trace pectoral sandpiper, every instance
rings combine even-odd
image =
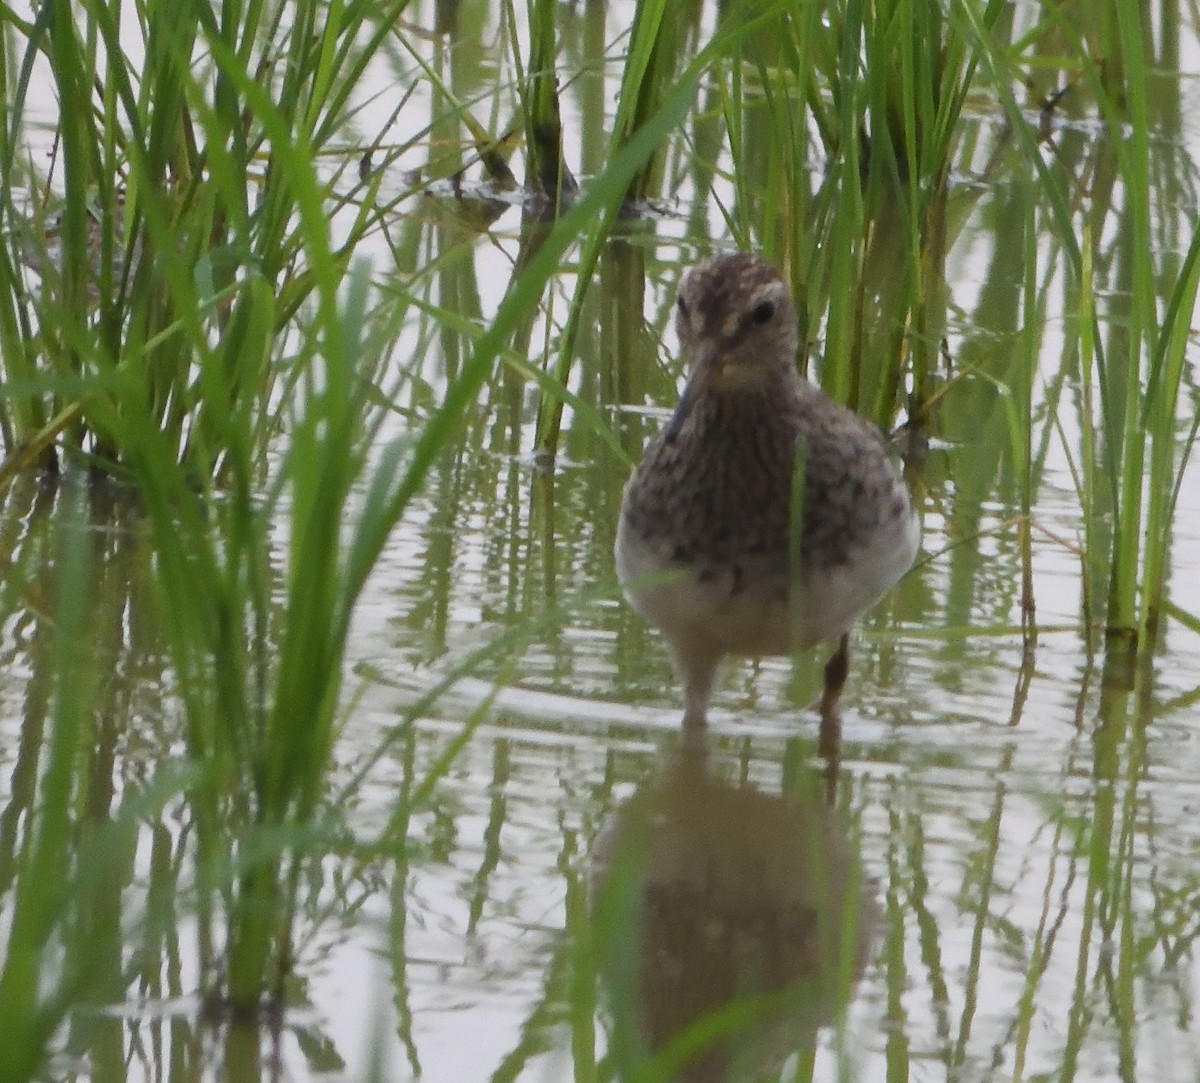
[[[783,279],[760,258],[741,253],[716,256],[693,269],[683,281],[675,315],[680,342],[691,366],[686,385],[670,423],[649,445],[624,494],[615,550],[618,574],[632,606],[664,634],[685,692],[684,729],[704,726],[718,663],[726,656],[782,655],[837,638],[838,647],[825,669],[824,707],[836,705],[848,669],[848,629],[912,564],[918,547],[918,526],[912,503],[880,431],[804,379],[797,370],[798,331],[796,310]]]

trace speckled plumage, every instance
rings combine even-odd
[[[665,635],[685,687],[685,727],[704,724],[716,666],[724,656],[783,654],[841,636],[839,673],[844,677],[845,636],[854,620],[894,584],[911,564],[917,549],[917,525],[911,502],[879,431],[802,378],[796,369],[798,319],[782,278],[763,261],[748,254],[726,254],[699,265],[685,278],[676,312],[679,338],[690,363],[689,379],[671,422],[650,444],[625,490],[616,546],[617,571],[632,605]]]

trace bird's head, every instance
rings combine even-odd
[[[713,257],[694,268],[683,281],[676,307],[676,328],[692,374],[715,387],[754,383],[782,364],[794,367],[799,343],[797,312],[787,287],[780,275],[759,257],[744,253],[728,253]]]

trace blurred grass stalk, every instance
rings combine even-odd
[[[691,104],[703,65],[697,59],[670,87],[666,85],[674,75],[674,55],[663,57],[661,38],[665,7],[662,0],[637,5],[609,145],[609,159],[631,146],[643,146],[622,190],[603,182],[604,173],[599,178],[603,210],[587,236],[578,260],[577,284],[558,349],[558,359],[547,371],[552,381],[564,389],[569,386],[583,310],[583,298],[590,285],[603,248],[612,233],[622,209],[629,200],[646,198],[653,173],[671,131],[681,122]],[[540,403],[535,436],[535,452],[551,461],[557,453],[565,396],[545,393]],[[541,51],[547,50],[554,0],[538,0]]]
[[[550,203],[550,217],[560,213],[565,197],[573,196],[578,187],[565,161],[562,127],[558,96],[559,85],[556,70],[556,0],[535,0],[530,9],[531,37],[528,75],[520,84],[526,131],[526,189],[544,196]],[[505,0],[511,24],[515,26],[515,15],[511,10],[512,0]]]
[[[59,534],[60,572],[56,615],[54,705],[38,797],[18,859],[0,976],[0,1016],[5,1040],[0,1041],[0,1081],[28,1080],[41,1065],[49,1042],[70,1004],[80,976],[75,966],[63,964],[57,938],[72,895],[86,892],[74,843],[72,812],[80,790],[87,746],[82,735],[89,733],[94,672],[79,645],[86,642],[89,601],[84,504],[77,486],[63,516],[65,523]]]
[[[1130,285],[1126,327],[1112,329],[1115,348],[1107,351],[1099,379],[1105,421],[1109,427],[1106,441],[1113,450],[1113,471],[1110,480],[1116,491],[1116,514],[1106,622],[1107,637],[1116,657],[1136,651],[1138,640],[1137,590],[1147,432],[1142,426],[1142,399],[1150,358],[1157,352],[1159,335],[1157,301],[1159,283],[1154,265],[1150,221],[1151,183],[1146,105],[1146,44],[1143,40],[1140,7],[1134,0],[1119,0],[1113,5],[1124,46],[1124,86],[1101,83],[1098,96],[1114,142],[1126,194],[1123,252]]]

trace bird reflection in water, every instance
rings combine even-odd
[[[655,780],[618,809],[597,840],[592,863],[593,909],[611,1024],[610,1056],[616,1077],[673,1080],[683,1083],[728,1083],[758,1080],[781,1069],[794,1052],[812,1057],[820,1027],[835,1020],[847,1004],[873,944],[879,913],[849,837],[825,799],[823,780],[815,772],[783,796],[724,781],[709,766],[705,747],[692,743]]]

